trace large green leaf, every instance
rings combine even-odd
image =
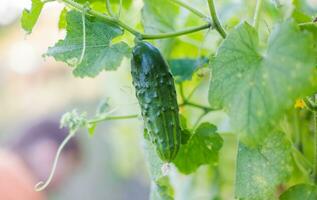
[[[236,177],[236,197],[238,198],[250,200],[271,200],[275,192],[276,186],[287,180],[288,177],[291,171],[291,145],[282,132],[272,132],[262,141],[261,145],[254,147],[249,147],[241,143],[239,144],[237,160]]]
[[[44,5],[41,0],[32,0],[32,5],[31,10],[24,9],[22,14],[21,21],[22,28],[29,33],[31,33],[33,28],[35,25],[38,19]]]
[[[296,98],[310,94],[316,89],[314,80],[315,72],[314,67],[315,63],[313,41],[311,35],[300,31],[299,28],[292,22],[288,21],[281,24],[277,25],[272,32],[265,48],[261,48],[258,38],[256,30],[247,23],[243,23],[230,33],[220,47],[214,60],[211,65],[212,71],[212,75],[209,92],[209,99],[210,105],[214,108],[219,109],[223,108],[228,111],[231,120],[231,124],[238,133],[248,134],[248,136],[257,137],[267,133],[271,125],[275,123],[282,116],[284,111],[292,106]]]
[[[177,17],[179,13],[179,8],[175,4],[168,0],[144,0],[144,6],[142,10],[142,23],[145,33],[151,33],[149,34],[160,33],[166,33],[175,30],[175,26]],[[156,42],[156,46],[160,49],[164,56],[168,56],[171,52],[173,48],[172,48],[175,43],[175,38],[170,38],[168,39],[164,39]]]
[[[118,27],[95,18],[86,17],[85,21],[86,31],[86,41],[85,43],[86,47],[82,61],[83,62],[79,62],[83,49],[83,37],[82,18],[81,13],[74,11],[68,12],[66,17],[67,25],[67,34],[64,40],[58,41],[55,46],[48,49],[47,55],[52,56],[58,61],[62,61],[70,65],[75,67],[74,72],[74,76],[84,77],[86,76],[93,77],[99,74],[103,70],[116,70],[124,57],[129,55],[130,49],[126,43],[122,42],[114,44],[111,43],[112,39],[123,34],[123,31]]]
[[[179,10],[177,6],[170,1],[168,0],[144,0],[144,6],[142,10],[142,21],[145,33],[161,33],[168,32],[174,29],[176,18],[178,15]]]
[[[317,186],[313,185],[303,184],[300,184],[293,186],[286,191],[280,196],[280,200],[316,200],[317,198]]]
[[[182,145],[175,160],[173,161],[179,171],[183,173],[188,174],[193,172],[202,165],[207,164],[215,164],[218,160],[218,153],[222,146],[223,140],[217,132],[216,133],[217,128],[213,125],[209,123],[202,123],[195,132],[185,145]]]

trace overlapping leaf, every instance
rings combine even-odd
[[[313,42],[311,35],[307,33],[300,32],[299,28],[292,22],[288,21],[281,24],[277,25],[272,32],[265,48],[261,48],[256,30],[245,22],[231,32],[220,47],[216,56],[211,65],[212,71],[212,78],[210,83],[209,96],[210,105],[214,108],[218,109],[223,108],[228,111],[233,127],[240,133],[249,134],[249,136],[257,137],[267,133],[271,124],[274,124],[283,115],[283,111],[292,106],[296,98],[310,94],[316,90],[314,77],[315,71],[314,67],[315,61]]]
[[[316,200],[317,198],[317,187],[314,185],[304,184],[301,184],[293,186],[286,191],[280,196],[280,200]]]
[[[21,21],[22,28],[29,33],[31,33],[33,28],[35,25],[39,17],[41,12],[44,5],[44,3],[40,0],[32,0],[32,5],[31,10],[24,9],[22,14]]]
[[[93,77],[97,75],[104,70],[116,70],[125,56],[129,56],[130,49],[126,43],[122,42],[114,44],[111,43],[112,39],[124,33],[119,27],[118,27],[95,18],[86,17],[85,21],[86,29],[86,38],[85,45],[86,47],[84,52],[82,61],[80,62],[81,55],[83,51],[83,33],[81,12],[73,11],[68,12],[66,17],[67,25],[67,34],[64,40],[58,41],[55,46],[48,49],[47,55],[52,56],[58,61],[62,61],[70,65],[75,67],[74,72],[74,76],[84,77],[88,76]]]
[[[170,32],[175,30],[175,26],[177,17],[179,13],[179,8],[169,0],[144,0],[144,6],[142,10],[142,21],[144,32],[152,34],[157,33],[165,33]],[[166,39],[156,42],[158,47],[165,56],[170,54],[175,41],[174,37],[173,38]]]
[[[198,68],[203,66],[204,64],[205,66],[209,59],[203,58],[199,59],[173,59],[168,61],[169,66],[176,82],[182,82],[187,80],[191,80],[193,74]]]
[[[202,123],[191,137],[186,144],[182,145],[175,160],[173,161],[179,171],[183,173],[188,174],[193,172],[202,165],[207,164],[215,164],[218,160],[218,153],[222,146],[224,140],[220,136],[216,131],[218,129],[214,125],[207,123]]]
[[[287,180],[288,177],[291,171],[291,145],[282,132],[272,132],[263,140],[260,146],[254,147],[249,147],[241,143],[239,145],[237,161],[236,178],[236,197],[240,199],[257,200],[274,199],[273,196],[276,190],[276,186]]]

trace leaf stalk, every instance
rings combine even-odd
[[[209,11],[210,9],[210,14],[214,24],[215,28],[223,38],[226,38],[226,34],[227,35],[218,18],[217,13],[215,7],[214,1],[212,0],[206,0],[208,1]]]

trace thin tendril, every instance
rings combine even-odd
[[[77,65],[79,65],[83,60],[85,54],[86,48],[86,32],[85,19],[85,15],[86,11],[85,10],[82,14],[82,21],[83,37],[83,46],[81,54],[79,61]]]
[[[59,147],[55,156],[54,160],[50,174],[48,178],[45,182],[43,181],[38,182],[34,187],[35,191],[39,192],[40,191],[44,190],[50,183],[52,180],[55,173],[59,158],[64,147],[75,134],[75,131],[71,131],[68,135],[63,141]]]
[[[118,18],[120,18],[122,9],[122,0],[120,0],[119,4],[120,3],[118,14]]]

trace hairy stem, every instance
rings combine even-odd
[[[133,114],[135,115],[119,116],[107,116],[99,118],[93,119],[88,121],[89,124],[93,124],[105,121],[113,120],[117,120],[128,119],[136,118],[140,115],[136,114]]]
[[[211,28],[212,27],[211,23],[207,23],[207,24],[200,26],[186,29],[169,33],[165,33],[153,35],[143,34],[141,35],[141,39],[147,40],[156,39],[161,39],[166,38],[175,37],[192,33],[197,32],[202,30]]]
[[[179,31],[169,33],[155,34],[143,34],[126,24],[122,21],[115,17],[109,16],[99,12],[92,9],[90,9],[84,14],[94,16],[107,22],[112,23],[119,26],[137,37],[137,38],[145,40],[148,39],[160,39],[164,38],[175,37],[188,34],[206,29],[208,29],[212,27],[211,23],[208,23],[204,25],[196,27],[186,29]],[[83,12],[85,8],[82,4],[75,2],[72,0],[61,0],[59,1],[63,2],[69,6],[81,12]]]
[[[255,12],[254,14],[253,25],[255,28],[257,30],[259,26],[260,16],[261,11],[263,2],[263,0],[257,0]]]
[[[184,1],[176,0],[170,0],[174,3],[177,4],[182,7],[188,10],[199,17],[204,19],[208,19],[208,17],[204,14],[202,13],[198,10],[183,2]]]
[[[313,21],[312,22],[308,22],[300,23],[297,25],[301,27],[314,25],[317,26],[317,22]]]
[[[208,2],[211,18],[212,18],[215,28],[223,38],[226,38],[226,33],[219,20],[217,14],[215,7],[214,2],[213,0],[207,0]]]

